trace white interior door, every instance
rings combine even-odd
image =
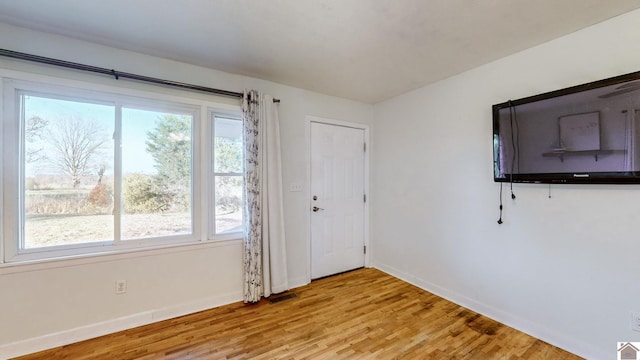
[[[311,127],[311,235],[311,274],[313,279],[357,268],[364,266],[364,195],[364,163],[365,141],[363,129],[312,122]]]

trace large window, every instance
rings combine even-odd
[[[163,245],[208,240],[199,228],[207,222],[213,237],[222,234],[227,238],[237,236],[242,230],[242,132],[240,119],[233,115],[214,115],[210,104],[194,101],[125,95],[10,80],[5,80],[3,123],[3,230],[4,261],[15,261],[112,251],[134,247]],[[203,186],[199,175],[209,161],[212,171],[205,180],[213,186]],[[196,134],[209,127],[215,135],[207,139]],[[211,114],[211,124],[200,120],[205,114]],[[203,149],[212,149],[210,155]]]
[[[113,138],[115,123],[115,106],[76,100],[56,98],[50,95],[19,91],[17,95],[20,133],[24,134],[24,146],[18,153],[20,161],[19,166],[25,170],[21,179],[19,214],[21,233],[20,250],[114,240],[114,151]]]

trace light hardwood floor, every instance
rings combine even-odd
[[[20,360],[47,359],[339,359],[552,359],[580,359],[574,355],[415,287],[375,269],[361,269],[315,281],[309,285],[292,290],[298,296],[273,303],[265,300],[253,305],[237,303],[133,329],[23,357]]]

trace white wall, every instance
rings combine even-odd
[[[206,246],[184,247],[174,251],[153,251],[124,256],[103,256],[98,262],[85,260],[56,262],[54,267],[38,265],[34,266],[0,267],[0,357],[32,351],[99,333],[216,305],[241,300],[241,241],[233,241],[222,246]],[[298,286],[308,282],[308,201],[306,194],[308,153],[306,116],[311,115],[350,122],[369,123],[373,120],[373,106],[256,79],[230,74],[168,60],[83,42],[73,39],[19,28],[0,23],[0,48],[56,58],[138,74],[240,92],[245,88],[254,88],[281,99],[280,110],[286,233],[290,285]],[[34,66],[0,59],[0,67],[33,70]],[[127,279],[128,294],[114,295],[115,279]],[[290,182],[299,182],[305,185],[302,192],[288,192]],[[36,67],[35,71],[56,75],[61,73],[59,69]],[[105,77],[104,82],[115,81]],[[237,101],[226,98],[225,102]]]
[[[549,200],[547,185],[514,185],[517,200],[512,201],[506,186],[504,224],[497,225],[499,185],[492,181],[492,104],[640,70],[640,10],[627,14],[376,105],[374,109],[374,138],[372,182],[372,245],[374,266],[582,356],[594,359],[615,358],[617,341],[640,341],[640,333],[630,331],[630,311],[640,311],[640,186],[554,185]]]

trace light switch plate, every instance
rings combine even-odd
[[[633,312],[632,315],[632,322],[631,326],[632,330],[640,332],[640,312]]]
[[[118,294],[123,294],[127,292],[127,285],[126,280],[116,280],[115,293]]]

